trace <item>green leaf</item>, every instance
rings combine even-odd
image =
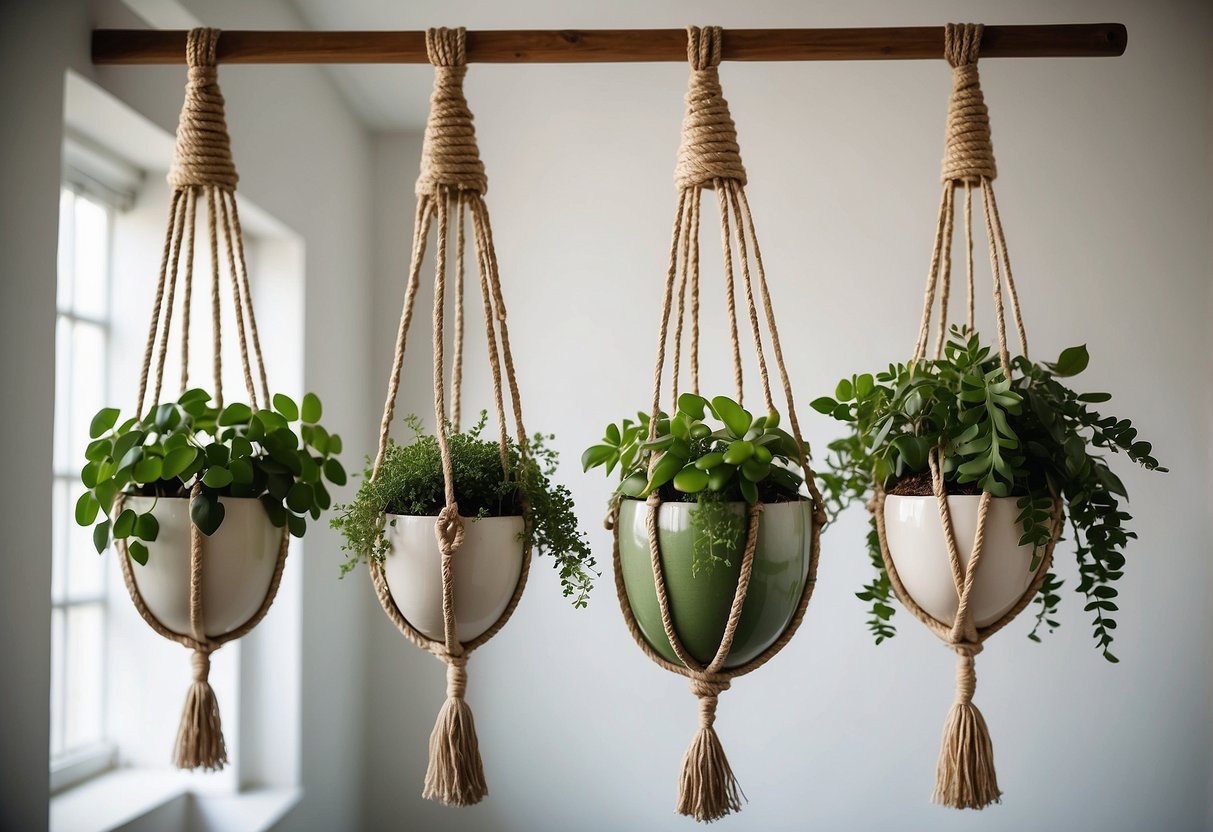
[[[684,460],[670,453],[664,453],[654,466],[644,492],[646,495],[659,488],[671,480],[683,468]]]
[[[1089,365],[1089,354],[1085,345],[1064,349],[1057,361],[1053,366],[1054,372],[1058,375],[1064,377],[1079,375]]]
[[[202,479],[203,484],[211,488],[219,489],[224,488],[231,484],[233,480],[233,475],[229,469],[221,466],[215,466],[208,469]]]
[[[331,457],[325,461],[323,468],[325,476],[329,481],[338,486],[344,486],[347,481],[347,476],[343,467],[339,461]]]
[[[230,454],[228,448],[221,443],[215,442],[206,446],[205,451],[208,465],[217,466],[226,466],[230,459]]]
[[[101,436],[112,428],[115,424],[120,411],[116,408],[109,407],[101,410],[94,416],[90,424],[89,439],[95,439]]]
[[[756,485],[748,479],[743,478],[739,481],[739,485],[741,493],[746,502],[752,504],[758,502],[758,494]]]
[[[736,466],[725,464],[721,464],[711,469],[708,473],[709,475],[708,486],[711,491],[718,492],[724,491],[734,476],[737,470]]]
[[[136,513],[130,509],[124,509],[112,525],[113,535],[115,539],[124,539],[130,536],[134,530],[137,517]]]
[[[854,395],[854,389],[850,380],[843,378],[836,387],[835,398],[840,402],[846,402],[851,400]]]
[[[855,385],[855,392],[856,398],[861,400],[867,397],[873,391],[875,386],[872,374],[861,374],[856,378]]]
[[[240,436],[236,436],[231,439],[230,446],[230,457],[234,459],[239,458],[246,458],[252,455],[253,449],[251,442],[245,438]]]
[[[127,552],[130,558],[143,567],[148,563],[149,557],[149,552],[146,546],[141,542],[137,540],[131,540],[127,546]]]
[[[227,405],[223,410],[217,423],[221,426],[244,424],[248,423],[251,419],[253,414],[251,409],[248,405],[238,402]]]
[[[832,415],[839,403],[832,398],[828,397],[819,397],[811,402],[810,406],[818,412],[827,415]]]
[[[753,443],[749,441],[739,439],[730,443],[723,455],[723,461],[732,465],[739,465],[748,459],[753,455],[755,447]]]
[[[672,482],[675,489],[684,493],[698,493],[708,486],[709,474],[694,465],[687,465],[675,475]]]
[[[108,545],[111,525],[109,519],[105,519],[94,527],[92,535],[94,545],[98,554],[102,554],[106,549]]]
[[[702,420],[704,416],[705,407],[708,401],[703,397],[693,393],[683,393],[679,396],[677,405],[679,411],[687,414],[696,420]]]
[[[264,494],[259,498],[272,524],[279,528],[286,526],[287,522],[287,512],[280,501],[267,494]]]
[[[151,483],[156,482],[161,479],[163,463],[161,458],[149,455],[145,455],[133,468],[132,476],[135,481],[141,483]]]
[[[99,502],[90,491],[86,491],[81,495],[76,504],[75,509],[75,518],[77,523],[81,526],[89,526],[93,524],[96,519],[101,507]]]
[[[133,530],[134,536],[148,542],[152,542],[157,539],[160,527],[157,519],[150,511],[137,516],[134,525]]]
[[[588,448],[582,454],[581,461],[583,468],[583,472],[588,471],[592,468],[605,464],[618,455],[617,448],[607,445],[596,445]]]
[[[167,480],[175,478],[188,468],[197,458],[199,451],[191,446],[183,446],[170,451],[163,459],[160,477]]]
[[[1110,401],[1112,397],[1111,394],[1103,392],[1092,392],[1082,394],[1077,397],[1079,401],[1086,403],[1101,403]]]
[[[741,470],[742,474],[745,479],[756,483],[761,481],[767,477],[770,472],[771,466],[767,463],[760,462],[756,459],[752,458],[745,461],[741,466]]]
[[[286,506],[295,512],[300,513],[307,511],[313,503],[313,491],[310,485],[302,482],[296,482],[289,490],[286,497]]]
[[[331,455],[339,455],[342,451],[342,441],[340,436],[336,434],[329,435],[328,452]]]
[[[322,403],[318,396],[310,392],[305,394],[302,400],[302,406],[301,411],[302,421],[311,424],[319,422],[322,416]]]
[[[619,486],[619,493],[623,494],[629,497],[638,498],[644,493],[647,483],[647,479],[645,475],[638,472],[627,477]]]
[[[723,453],[717,452],[711,452],[701,457],[694,463],[696,467],[703,471],[707,471],[718,466],[724,461],[724,457]]]
[[[717,396],[712,401],[712,407],[726,427],[735,438],[742,438],[749,429],[753,420],[751,415],[730,398],[723,396]]]
[[[99,462],[112,454],[113,445],[110,439],[102,438],[91,442],[87,447],[85,455],[86,459],[91,462]]]
[[[297,538],[303,537],[306,530],[306,520],[302,517],[288,513],[287,518],[287,523],[290,535]]]
[[[231,460],[229,467],[233,483],[246,484],[253,482],[254,474],[254,470],[252,465],[247,458],[240,458]]]
[[[288,422],[297,420],[299,417],[299,411],[295,402],[287,396],[278,392],[273,397],[273,403],[274,409],[284,417]]]
[[[221,526],[225,513],[224,507],[216,495],[203,493],[191,499],[190,509],[191,519],[203,534],[211,535]]]
[[[156,408],[154,420],[157,429],[163,433],[170,431],[178,425],[181,421],[181,412],[175,403],[168,402],[160,405]]]

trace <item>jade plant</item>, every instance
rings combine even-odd
[[[143,418],[131,418],[119,423],[120,410],[106,407],[93,417],[81,480],[86,488],[75,506],[75,519],[82,526],[94,525],[93,540],[99,554],[115,539],[126,540],[129,557],[144,566],[150,557],[146,544],[156,540],[160,527],[152,510],[138,514],[129,507],[110,517],[120,494],[162,498],[189,498],[192,523],[208,537],[219,529],[225,516],[221,497],[258,498],[272,523],[299,538],[305,533],[308,515],[314,520],[332,503],[324,481],[340,487],[346,483],[346,473],[337,458],[342,446],[341,438],[319,425],[323,407],[318,397],[308,392],[300,406],[283,393],[272,396],[273,409],[254,409],[239,401],[216,407],[209,392],[196,388],[184,392],[178,400],[155,405]],[[199,495],[191,496],[194,485],[200,485]]]
[[[939,447],[943,480],[949,494],[989,493],[995,497],[1016,497],[1022,533],[1020,544],[1035,547],[1034,570],[1052,537],[1054,498],[1063,501],[1063,518],[1073,538],[1079,571],[1077,591],[1086,600],[1085,611],[1092,613],[1096,646],[1110,662],[1118,661],[1110,651],[1116,624],[1116,583],[1123,575],[1127,542],[1137,536],[1126,526],[1132,518],[1122,507],[1128,496],[1122,482],[1109,466],[1106,453],[1121,453],[1148,470],[1165,471],[1128,420],[1102,415],[1090,407],[1111,400],[1109,393],[1076,393],[1063,380],[1085,371],[1090,359],[1085,345],[1065,349],[1054,363],[1037,364],[1020,355],[1011,360],[1013,377],[1008,380],[998,357],[968,328],[953,327],[940,360],[892,365],[880,373],[856,375],[839,381],[833,397],[816,398],[811,407],[848,425],[848,433],[830,444],[826,470],[819,474],[831,516],[854,503],[867,503],[876,485],[891,493],[931,495],[928,453]],[[856,595],[871,606],[870,629],[878,643],[894,635],[890,589],[873,517],[866,544],[877,576]],[[1029,637],[1038,642],[1041,629],[1056,630],[1062,581],[1049,572],[1035,599],[1037,619]]]
[[[697,533],[693,551],[692,574],[720,565],[729,565],[728,553],[735,550],[744,532],[743,518],[728,508],[728,502],[779,502],[799,499],[803,477],[800,471],[800,449],[794,437],[779,427],[780,417],[776,411],[756,417],[725,395],[709,400],[692,392],[680,394],[673,417],[659,411],[655,427],[646,413],[606,426],[602,442],[586,449],[581,459],[584,471],[602,466],[609,477],[618,466],[621,481],[612,499],[615,503],[624,498],[644,499],[656,491],[663,501],[691,502],[698,504],[690,516]]]
[[[509,474],[503,472],[499,442],[482,437],[488,414],[482,411],[477,424],[461,432],[447,427],[455,496],[462,516],[476,518],[523,515],[524,504],[531,510],[521,538],[541,555],[550,555],[559,574],[564,595],[578,608],[585,608],[597,571],[586,535],[579,530],[572,497],[566,486],[553,482],[559,454],[547,445],[556,437],[537,433],[526,444],[525,450],[511,437],[506,444]],[[445,487],[438,439],[426,431],[419,418],[412,414],[404,420],[414,435],[404,445],[390,439],[377,477],[373,478],[369,458],[362,483],[352,503],[339,506],[330,524],[345,536],[343,549],[352,554],[340,568],[343,576],[368,559],[382,563],[391,547],[384,534],[384,515],[435,516],[445,505]]]

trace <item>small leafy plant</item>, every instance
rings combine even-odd
[[[93,417],[81,480],[87,489],[75,506],[75,519],[82,526],[94,525],[93,540],[99,554],[115,539],[127,540],[127,551],[134,561],[146,565],[149,553],[146,544],[156,540],[160,527],[152,511],[139,514],[128,507],[111,519],[114,503],[121,494],[166,498],[190,498],[194,484],[201,484],[200,494],[190,501],[191,522],[208,537],[221,527],[225,511],[219,497],[258,498],[273,524],[300,538],[305,533],[308,515],[317,520],[331,502],[324,480],[341,487],[346,481],[346,473],[336,457],[342,450],[341,438],[321,427],[322,403],[313,393],[304,396],[301,407],[284,394],[273,395],[273,409],[252,410],[246,403],[230,403],[221,408],[212,405],[210,393],[198,388],[185,391],[177,401],[158,404],[142,419],[130,418],[118,425],[120,410],[106,407]]]
[[[640,412],[635,421],[628,419],[607,425],[602,442],[588,448],[581,457],[584,471],[603,466],[608,477],[618,466],[622,478],[613,499],[633,498],[644,499],[657,490],[663,500],[698,503],[690,518],[698,531],[694,547],[693,574],[712,566],[730,564],[724,554],[735,549],[744,531],[744,519],[728,508],[728,502],[778,502],[798,499],[803,477],[800,471],[800,449],[794,437],[779,427],[780,417],[776,411],[756,418],[726,395],[708,399],[692,393],[680,394],[674,416],[658,412],[654,438],[650,440],[650,415]]]
[[[929,495],[928,453],[935,448],[941,449],[941,471],[949,493],[981,493],[1017,497],[1023,533],[1020,543],[1041,550],[1051,541],[1054,497],[1062,499],[1075,543],[1080,579],[1077,590],[1087,600],[1085,611],[1093,613],[1096,644],[1110,662],[1118,659],[1110,652],[1117,608],[1115,583],[1123,574],[1127,541],[1137,536],[1125,527],[1131,517],[1120,505],[1128,494],[1101,452],[1123,453],[1148,470],[1164,471],[1129,421],[1097,413],[1089,406],[1111,400],[1109,393],[1076,393],[1059,380],[1080,374],[1090,362],[1085,345],[1064,350],[1055,363],[1036,364],[1019,355],[1011,362],[1017,377],[1008,380],[997,357],[969,329],[953,327],[941,360],[892,365],[885,371],[840,380],[834,395],[812,401],[813,408],[849,425],[849,434],[829,444],[828,470],[819,474],[831,516],[856,502],[866,503],[877,484],[889,492],[926,482]],[[877,576],[857,597],[873,604],[869,626],[878,643],[893,635],[891,589],[884,567],[874,520],[866,542]],[[1062,581],[1050,572],[1038,594],[1036,624],[1029,637],[1038,642],[1040,627],[1054,631]]]
[[[504,476],[498,442],[482,438],[488,415],[483,410],[476,425],[465,431],[449,431],[448,438],[456,498],[461,516],[474,518],[522,515],[524,503],[530,505],[530,517],[522,537],[540,553],[552,556],[561,578],[564,595],[578,608],[586,607],[596,572],[596,563],[585,535],[579,530],[571,494],[565,486],[552,482],[559,455],[547,445],[555,436],[536,433],[527,445],[525,457],[514,439],[506,440],[510,475]],[[423,516],[436,515],[445,506],[445,490],[438,439],[427,434],[420,420],[413,414],[404,420],[415,436],[407,445],[390,440],[377,478],[372,480],[369,458],[362,483],[352,504],[338,506],[331,524],[345,536],[344,550],[352,555],[340,568],[343,576],[369,558],[381,563],[391,548],[383,533],[385,514]]]

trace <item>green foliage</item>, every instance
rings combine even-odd
[[[308,516],[316,520],[331,502],[321,477],[339,486],[345,482],[345,471],[335,456],[340,450],[340,439],[316,423],[321,413],[320,399],[310,393],[305,397],[301,425],[291,427],[301,416],[292,399],[280,393],[273,397],[274,410],[253,410],[244,403],[230,403],[221,409],[211,405],[212,395],[197,388],[185,391],[177,401],[156,405],[140,420],[132,418],[118,425],[119,410],[105,407],[92,420],[81,481],[87,489],[76,504],[75,517],[80,526],[95,525],[92,539],[99,554],[115,539],[126,539],[129,556],[145,565],[149,554],[145,544],[156,540],[160,527],[150,510],[140,515],[127,508],[111,521],[110,515],[119,494],[159,497],[190,497],[193,485],[201,483],[201,493],[190,502],[191,521],[208,536],[220,528],[225,514],[219,497],[259,498],[272,522],[299,538],[305,533]]]
[[[780,417],[776,411],[756,418],[731,399],[722,395],[709,400],[693,393],[680,394],[674,416],[658,413],[655,426],[647,413],[639,413],[636,422],[629,419],[606,427],[602,442],[586,449],[581,458],[584,471],[603,466],[608,477],[618,466],[621,478],[615,499],[626,497],[643,499],[658,490],[663,500],[700,503],[691,518],[698,531],[694,551],[693,574],[728,560],[718,553],[736,547],[745,524],[723,506],[728,502],[784,501],[798,499],[803,479],[800,468],[802,450],[793,436],[779,427]],[[708,424],[709,416],[718,424]]]
[[[830,456],[820,478],[831,517],[855,502],[866,503],[875,484],[888,488],[906,474],[928,470],[928,452],[940,448],[944,481],[959,484],[974,483],[995,496],[1017,496],[1023,533],[1020,545],[1034,545],[1038,557],[1051,538],[1053,497],[1062,498],[1075,542],[1080,575],[1077,591],[1087,599],[1086,611],[1094,613],[1095,643],[1109,661],[1117,661],[1109,649],[1116,624],[1109,614],[1116,611],[1114,582],[1122,576],[1125,545],[1136,535],[1124,526],[1132,518],[1119,505],[1128,495],[1100,452],[1122,453],[1148,470],[1164,471],[1128,420],[1096,414],[1088,405],[1109,401],[1108,393],[1077,394],[1057,379],[1080,374],[1090,362],[1085,345],[1064,350],[1056,362],[1039,365],[1019,356],[1011,362],[1018,376],[1008,381],[997,358],[970,330],[953,327],[941,360],[889,366],[884,372],[841,380],[833,396],[814,400],[811,407],[849,425],[850,433],[830,444]],[[890,593],[877,540],[869,534],[869,548],[878,577],[857,596],[873,605],[870,626],[878,642],[892,636]],[[1055,630],[1061,581],[1050,573],[1035,600],[1039,608],[1033,640],[1042,625]]]
[[[450,431],[448,435],[454,489],[461,516],[472,518],[521,515],[525,503],[530,505],[530,517],[523,536],[540,554],[552,555],[566,595],[578,609],[586,607],[597,565],[584,534],[578,528],[571,494],[565,486],[552,482],[558,460],[557,453],[547,445],[555,436],[536,434],[523,451],[513,439],[506,440],[510,475],[503,474],[499,443],[481,437],[488,415],[483,411],[477,424],[465,432]],[[382,562],[390,547],[383,534],[384,514],[424,516],[435,515],[445,506],[445,491],[438,439],[426,433],[418,417],[410,416],[405,420],[415,435],[407,445],[390,441],[377,478],[372,481],[369,463],[354,502],[337,507],[338,513],[330,523],[346,537],[342,548],[353,555],[340,567],[343,577],[366,558]]]

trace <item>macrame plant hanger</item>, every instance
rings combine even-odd
[[[189,33],[187,45],[188,82],[177,134],[175,157],[167,179],[172,187],[168,224],[137,397],[136,417],[142,420],[149,378],[152,382],[151,404],[159,402],[179,277],[182,283],[180,391],[188,390],[191,310],[196,211],[199,201],[205,201],[212,275],[211,316],[214,352],[213,373],[216,406],[222,407],[221,273],[226,262],[246,392],[253,410],[258,409],[258,398],[249,351],[250,341],[263,402],[269,404],[269,391],[254,313],[235,193],[238,178],[232,157],[224,112],[224,100],[217,82],[216,49],[220,34],[218,29],[196,28]],[[115,541],[125,585],[138,612],[157,633],[192,650],[193,682],[188,691],[174,753],[177,768],[219,770],[228,762],[216,696],[208,681],[211,652],[251,631],[267,613],[279,588],[290,539],[285,527],[271,582],[260,607],[242,626],[219,636],[206,635],[203,608],[203,533],[191,522],[189,609],[190,633],[172,632],[153,615],[139,592],[124,539]],[[201,486],[194,484],[190,500],[200,496]]]
[[[935,360],[941,357],[948,330],[948,309],[955,193],[963,187],[967,290],[967,324],[972,330],[975,316],[973,261],[972,204],[974,189],[982,195],[993,282],[993,295],[1000,364],[1008,381],[1013,375],[1007,340],[1003,291],[1003,276],[1023,356],[1029,355],[1026,334],[992,183],[996,173],[988,118],[977,67],[982,34],[981,24],[948,24],[945,34],[945,57],[953,69],[953,85],[947,121],[942,197],[920,328],[911,364],[925,360],[937,293],[941,310],[934,349]],[[885,492],[878,485],[870,507],[876,519],[883,561],[894,592],[904,606],[957,653],[957,695],[943,732],[933,801],[949,807],[981,809],[1000,800],[990,737],[984,717],[972,702],[975,686],[974,657],[982,651],[984,642],[1007,624],[1032,601],[1047,577],[1061,524],[1061,501],[1054,499],[1051,540],[1038,554],[1039,562],[1030,586],[1006,614],[987,626],[977,627],[969,601],[981,560],[991,493],[981,494],[975,538],[967,566],[963,562],[951,517],[943,475],[943,448],[934,448],[929,454],[929,464],[958,604],[954,623],[944,623],[927,614],[906,591],[889,551],[884,522]]]
[[[437,517],[435,532],[441,552],[443,641],[431,639],[410,624],[394,601],[381,564],[371,558],[370,571],[376,593],[387,616],[406,638],[447,664],[447,696],[429,740],[429,761],[422,797],[462,807],[480,802],[488,793],[471,709],[465,700],[466,664],[471,653],[498,632],[510,618],[524,591],[530,563],[530,505],[521,506],[528,533],[520,578],[506,609],[490,628],[470,642],[458,641],[452,566],[463,540],[464,528],[456,500],[447,428],[459,429],[461,402],[465,236],[465,215],[469,215],[480,283],[497,421],[501,464],[506,477],[517,476],[511,469],[508,450],[509,429],[504,398],[503,370],[514,418],[515,438],[525,465],[527,444],[489,216],[484,197],[488,183],[476,141],[472,117],[463,90],[466,62],[465,30],[438,28],[426,32],[427,52],[436,72],[416,189],[418,199],[410,268],[372,478],[377,477],[386,453],[429,229],[437,221],[435,286],[433,313],[433,403],[445,490],[445,505]],[[453,212],[456,226],[455,346],[451,374],[452,399],[447,414],[444,342],[448,246]]]
[[[658,666],[691,679],[691,690],[699,700],[700,728],[683,758],[677,812],[707,822],[740,810],[742,794],[714,728],[718,695],[729,688],[732,680],[761,667],[786,645],[801,623],[815,584],[821,526],[826,522],[823,501],[815,483],[797,418],[751,212],[745,192],[746,173],[740,156],[735,127],[721,89],[718,72],[721,53],[721,27],[689,27],[687,49],[691,72],[675,177],[679,194],[666,278],[654,378],[649,440],[655,439],[671,314],[677,297],[671,391],[672,401],[677,403],[684,322],[690,317],[689,360],[692,392],[699,393],[699,237],[701,197],[705,189],[716,190],[719,211],[736,399],[743,401],[743,378],[735,286],[734,245],[765,403],[769,411],[775,409],[761,329],[759,305],[764,315],[787,407],[789,426],[801,453],[799,459],[812,505],[811,551],[807,578],[798,605],[785,632],[762,653],[742,666],[724,669],[747,594],[763,509],[761,502],[750,506],[738,584],[718,651],[708,664],[699,663],[682,644],[671,617],[657,529],[661,498],[655,491],[647,500],[647,529],[653,574],[665,634],[681,664],[667,661],[647,643],[631,608],[623,580],[616,507],[606,523],[614,533],[613,563],[618,597],[627,626],[637,644]]]

